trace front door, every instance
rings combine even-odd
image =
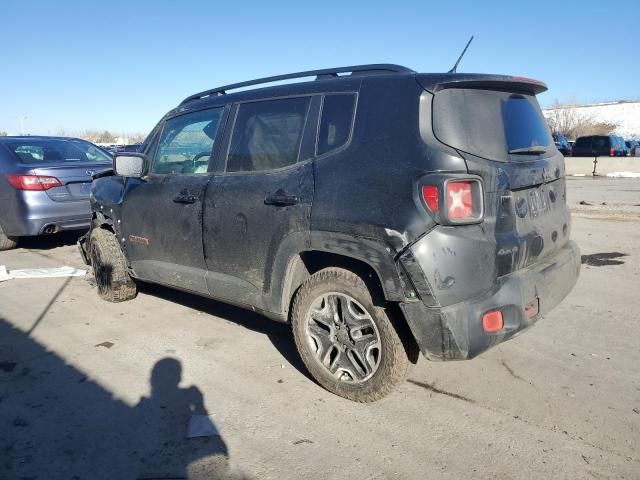
[[[149,151],[150,171],[146,177],[138,180],[130,179],[122,207],[122,230],[129,258],[136,277],[146,280],[200,293],[207,293],[202,235],[203,200],[206,188],[212,177],[208,171],[215,141],[224,112],[224,108],[215,108],[178,115],[166,121],[156,147],[151,147]]]
[[[298,162],[311,100],[310,96],[244,103],[239,105],[230,137],[225,173],[216,177],[208,188],[205,202],[204,241],[210,293],[215,297],[271,311],[277,309],[269,303],[275,270],[283,248],[307,244],[313,187],[313,167],[311,161]]]

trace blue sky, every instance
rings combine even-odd
[[[0,12],[0,47],[4,66],[0,71],[0,131],[19,132],[19,116],[28,115],[26,130],[34,134],[53,133],[57,130],[107,129],[116,132],[148,132],[165,112],[189,94],[226,83],[293,71],[365,63],[399,63],[424,72],[449,70],[471,33],[476,37],[458,71],[514,74],[539,78],[551,87],[540,99],[544,107],[556,100],[587,102],[614,99],[640,99],[640,6],[636,0],[600,2],[554,1],[521,2],[457,1],[444,2],[412,1],[296,1],[226,2],[186,0],[178,1],[141,1],[3,0]]]

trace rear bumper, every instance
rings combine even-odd
[[[16,191],[15,195],[2,211],[2,228],[8,236],[34,236],[43,234],[48,227],[54,231],[77,230],[90,228],[91,214],[89,200],[56,202],[52,200],[42,191]]]
[[[425,305],[422,301],[406,302],[400,304],[409,325],[424,355],[431,359],[440,360],[470,359],[496,345],[507,340],[530,326],[560,303],[574,287],[580,272],[580,253],[576,244],[570,241],[553,256],[529,267],[499,278],[490,290],[467,300],[442,307]],[[482,326],[482,314],[499,308],[503,312],[504,328],[497,333],[486,333]],[[538,313],[529,317],[525,313],[525,306],[537,301]]]

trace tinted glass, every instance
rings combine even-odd
[[[574,148],[579,149],[577,148],[584,149],[590,149],[591,147],[591,137],[579,137],[574,144]]]
[[[508,155],[510,150],[552,146],[552,139],[535,96],[496,91],[473,89],[446,89],[436,94],[433,103],[433,126],[434,132],[440,141],[460,150],[493,160],[512,161],[526,160],[527,156]]]
[[[339,148],[348,142],[351,132],[352,124],[355,107],[356,98],[354,94],[336,94],[334,95],[326,95],[323,104],[322,115],[318,140],[317,154],[321,155],[329,151]]]
[[[100,163],[111,163],[112,160],[110,156],[91,143],[80,140],[44,139],[29,139],[10,142],[6,145],[11,149],[22,164],[58,164],[83,162]]]
[[[227,162],[227,172],[256,171],[261,171],[281,168],[296,163],[307,113],[311,97],[302,97],[240,104],[232,135]]]
[[[592,137],[592,149],[597,152],[603,152],[607,153],[610,148],[610,141],[609,137],[604,137],[601,136],[597,137]]]
[[[215,138],[222,114],[223,108],[215,108],[191,113],[175,117],[167,121],[162,132],[151,171],[152,173],[167,174],[193,174],[206,173]]]

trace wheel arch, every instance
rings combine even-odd
[[[346,269],[361,277],[371,292],[374,302],[381,307],[387,302],[394,302],[401,301],[404,297],[401,286],[396,287],[396,278],[393,282],[388,278],[383,281],[385,275],[399,276],[395,265],[389,265],[381,271],[380,266],[375,266],[359,257],[329,251],[315,250],[305,250],[291,257],[288,264],[282,286],[282,311],[287,319],[290,312],[293,299],[296,292],[305,280],[315,273],[325,268],[334,267]]]

